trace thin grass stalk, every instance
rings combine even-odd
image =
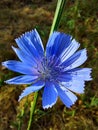
[[[56,9],[53,21],[50,32],[50,36],[53,32],[54,31],[56,31],[58,29],[60,22],[62,14],[65,4],[66,0],[58,0]]]

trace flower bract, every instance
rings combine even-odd
[[[48,108],[53,106],[56,102],[58,97],[60,97],[61,101],[69,108],[76,102],[77,98],[78,97],[74,94],[76,93],[80,93],[79,94],[84,92],[85,82],[86,81],[88,81],[92,79],[90,75],[91,71],[91,68],[79,68],[79,66],[83,64],[87,59],[87,53],[86,49],[84,49],[77,51],[80,45],[78,42],[69,35],[64,33],[59,32],[55,32],[50,36],[46,46],[46,47],[45,51],[41,40],[41,39],[36,29],[33,30],[29,32],[27,32],[18,38],[15,39],[18,48],[12,46],[12,48],[18,57],[20,61],[12,60],[6,61],[2,63],[2,65],[13,71],[20,73],[21,73],[21,75],[13,78],[6,81],[5,82],[9,84],[29,84],[30,86],[25,88],[21,94],[19,98],[19,100],[33,92],[37,91],[43,88],[42,103],[43,109]]]

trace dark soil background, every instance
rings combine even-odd
[[[60,25],[59,30],[70,34],[74,36],[77,41],[81,43],[81,48],[87,47],[88,53],[88,58],[87,62],[82,67],[88,67],[93,68],[92,76],[93,80],[90,82],[86,82],[85,93],[81,95],[78,95],[79,99],[76,103],[71,109],[67,109],[60,100],[50,109],[46,110],[43,110],[41,104],[41,98],[42,92],[39,93],[39,97],[35,113],[34,119],[31,130],[89,130],[98,130],[98,0],[75,0],[77,1],[72,0],[67,0],[61,21]],[[57,0],[16,0],[18,1],[12,0],[1,0],[0,3],[0,63],[7,60],[12,59],[18,59],[14,53],[11,48],[12,45],[16,46],[14,39],[18,37],[22,34],[35,28],[36,28],[40,35],[43,41],[44,45],[46,45],[48,38],[56,6]],[[19,130],[19,125],[21,128],[21,130],[26,130],[29,118],[30,103],[33,99],[33,94],[31,94],[26,98],[24,98],[19,104],[18,99],[19,95],[26,86],[24,85],[19,86],[15,85],[8,85],[4,83],[4,80],[10,79],[10,78],[15,76],[16,74],[8,70],[0,65],[0,130]]]

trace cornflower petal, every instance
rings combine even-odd
[[[12,46],[12,48],[20,60],[25,64],[29,65],[33,67],[33,66],[37,66],[37,64],[35,60],[36,59],[32,57],[32,54],[31,56],[25,53],[21,50]]]
[[[56,103],[58,94],[56,89],[53,83],[49,82],[46,81],[46,83],[44,89],[42,100],[43,108],[46,109],[44,108],[49,108],[50,106],[50,108]]]
[[[73,93],[64,87],[57,84],[56,83],[56,88],[58,92],[58,96],[59,96],[61,100],[66,106],[67,107],[69,108],[76,102],[77,98]]]
[[[11,79],[5,81],[6,83],[11,84],[31,84],[31,83],[36,81],[37,79],[38,81],[38,76],[26,75],[20,75],[22,76],[18,76]]]
[[[33,57],[34,59],[34,56],[37,60],[39,58],[40,60],[42,56],[43,58],[44,54],[44,50],[42,45],[41,40],[37,32],[37,31],[32,30],[31,32],[27,32],[20,37],[15,39],[16,42],[19,48],[25,53]],[[40,47],[40,51],[39,49]]]
[[[88,81],[92,80],[91,75],[91,73],[92,69],[90,68],[74,68],[76,69],[69,70],[61,73],[57,78],[59,81],[64,82],[69,82],[69,81],[74,79],[77,80],[81,80]]]
[[[61,83],[63,85],[70,90],[77,93],[83,93],[84,92],[85,82],[85,81],[89,81],[92,80],[90,73],[91,73],[91,68],[75,68],[77,69],[69,70],[67,73],[66,71],[64,75],[64,73],[58,77],[58,79]]]
[[[33,39],[33,35],[31,35],[31,38],[33,43],[39,52],[42,56],[44,52],[44,47],[41,39],[36,29],[34,29],[34,33],[29,33],[32,34],[34,34],[35,37],[34,42],[33,41],[32,37]],[[33,31],[32,30],[32,32],[33,32]],[[36,39],[36,40],[35,41],[35,39]]]
[[[44,48],[42,42],[42,41],[36,29],[33,30],[29,32],[26,32],[25,35],[26,38],[30,40],[35,47],[38,52],[42,57],[44,53]]]
[[[61,84],[67,89],[73,92],[77,93],[81,94],[79,93],[84,93],[84,90],[85,84],[84,80],[74,79],[68,82],[62,82]]]
[[[46,48],[46,54],[47,58],[52,56],[55,55],[57,57],[63,52],[65,48],[66,48],[70,45],[71,41],[71,38],[73,38],[69,35],[62,33],[58,32],[54,32],[49,38]]]
[[[68,47],[66,48],[65,49],[61,54],[60,57],[61,62],[64,62],[65,61],[76,52],[77,48],[78,49],[80,45],[78,42],[77,43],[75,39],[73,39]]]
[[[61,63],[61,65],[65,67],[64,70],[65,71],[67,71],[75,68],[78,67],[84,63],[87,59],[87,54],[86,49],[82,49],[84,50],[81,50],[72,55],[70,58],[65,61],[66,62]]]
[[[2,65],[13,71],[23,74],[33,75],[37,75],[38,74],[37,70],[30,66],[28,66],[24,64],[21,62],[13,60],[9,60],[9,61],[2,62]]]
[[[19,101],[24,97],[32,93],[33,92],[37,91],[44,87],[45,83],[46,82],[40,80],[30,86],[26,88],[25,87],[25,91],[24,89],[23,91],[19,97]]]
[[[88,81],[92,80],[91,75],[92,69],[90,68],[76,68],[68,71],[69,76],[71,76],[75,79],[84,80],[84,81]],[[66,73],[67,73],[67,72],[66,71]]]

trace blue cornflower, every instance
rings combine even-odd
[[[75,102],[77,99],[75,93],[83,93],[84,91],[85,81],[88,81],[92,79],[90,75],[91,71],[91,68],[76,68],[81,65],[87,60],[87,56],[86,49],[85,49],[78,51],[76,50],[79,48],[80,44],[74,39],[69,35],[59,32],[54,32],[49,38],[48,43],[47,43],[45,52],[44,53],[44,48],[42,42],[38,33],[36,30],[31,30],[33,31],[27,32],[20,37],[15,39],[16,42],[19,48],[12,47],[18,57],[19,57],[20,61],[11,60],[3,62],[2,65],[3,65],[9,69],[16,72],[23,74],[20,76],[15,77],[6,81],[5,82],[9,84],[31,84],[31,86],[27,87],[22,93],[19,98],[19,100],[31,93],[39,90],[43,88],[44,87],[42,99],[42,102],[43,108],[48,108],[53,106],[56,102],[58,97],[60,97],[60,98],[65,105],[70,108]]]

